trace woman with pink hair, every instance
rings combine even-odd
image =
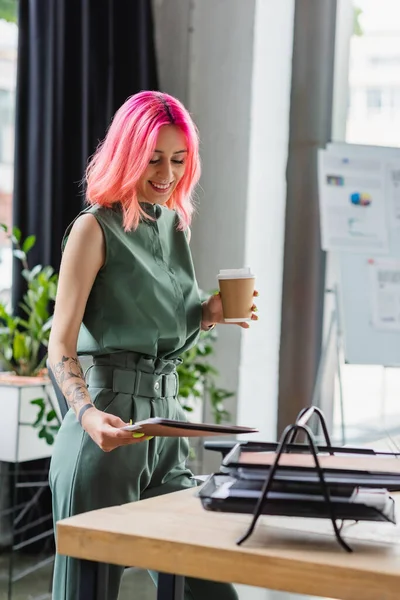
[[[199,147],[197,130],[188,112],[178,100],[166,94],[146,91],[129,98],[116,114],[105,138],[90,161],[86,176],[88,205],[68,228],[64,238],[58,290],[49,347],[49,363],[70,408],[57,435],[51,464],[50,477],[55,522],[70,515],[159,495],[194,486],[195,482],[186,464],[189,448],[186,438],[149,438],[121,429],[124,425],[152,417],[184,419],[184,413],[177,398],[178,386],[176,367],[181,353],[196,343],[200,330],[206,330],[223,321],[220,296],[214,296],[201,304],[188,242],[190,224],[193,211],[192,195],[200,174]],[[56,555],[52,600],[76,600],[78,575],[76,560]],[[186,600],[230,600],[237,597],[232,586],[187,578],[185,592]],[[123,568],[110,565],[108,600],[117,599]],[[93,356],[93,364],[84,376],[78,359],[79,354]]]

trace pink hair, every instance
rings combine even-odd
[[[185,135],[187,143],[187,152],[185,172],[166,205],[177,212],[180,218],[180,229],[186,229],[190,224],[194,209],[192,195],[200,176],[199,142],[197,129],[188,112],[180,101],[168,94],[151,91],[143,91],[129,98],[116,113],[104,139],[91,159],[86,172],[87,190],[86,195],[88,204],[97,204],[109,207],[114,204],[121,203],[123,210],[123,222],[125,230],[137,229],[141,216],[146,214],[141,207],[137,197],[137,184],[148,165],[156,146],[159,131],[162,126],[173,124],[180,128]]]

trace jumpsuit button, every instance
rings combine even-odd
[[[158,381],[154,384],[154,389],[157,390],[159,389],[160,385]]]

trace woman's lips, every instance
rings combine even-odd
[[[156,193],[163,194],[167,193],[171,188],[173,184],[173,182],[172,182],[168,184],[162,184],[155,182],[149,181],[150,184],[152,188]]]

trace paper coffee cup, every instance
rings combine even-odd
[[[237,323],[251,321],[252,309],[254,301],[254,296],[255,276],[251,272],[250,268],[243,268],[241,269],[224,269],[219,271],[218,278],[223,310],[224,321],[228,323]]]

